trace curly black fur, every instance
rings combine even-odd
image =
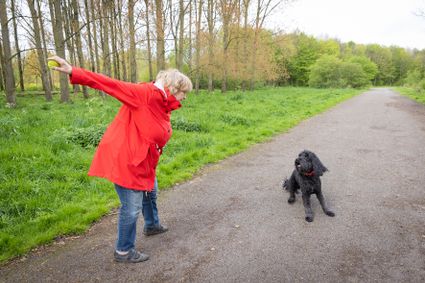
[[[288,203],[295,203],[295,193],[299,190],[301,190],[304,207],[305,207],[306,221],[313,222],[314,214],[311,208],[310,196],[315,193],[319,201],[325,214],[332,217],[336,215],[328,208],[325,202],[321,189],[321,182],[320,177],[328,170],[314,153],[304,149],[295,160],[295,168],[290,178],[283,181],[283,188],[289,191],[290,195]]]

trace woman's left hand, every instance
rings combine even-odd
[[[58,67],[53,67],[52,70],[55,70],[66,74],[71,75],[72,71],[72,66],[64,59],[58,56],[51,56],[53,57],[49,57],[48,60],[53,60],[57,62],[60,66]]]

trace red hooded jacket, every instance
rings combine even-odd
[[[88,174],[94,176],[105,178],[125,188],[147,191],[153,191],[157,164],[163,148],[171,137],[172,131],[170,120],[170,112],[181,107],[180,102],[166,90],[166,95],[152,83],[135,84],[112,79],[106,76],[88,71],[80,68],[73,67],[70,82],[74,84],[85,85],[102,91],[116,98],[123,103],[118,113],[104,134],[97,149]]]

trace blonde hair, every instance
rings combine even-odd
[[[193,86],[191,80],[185,75],[176,69],[169,69],[165,70],[162,70],[158,73],[156,77],[156,81],[161,81],[163,82],[165,87],[169,89],[171,94],[175,94],[180,91],[186,93],[191,91]]]

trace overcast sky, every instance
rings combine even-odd
[[[322,38],[324,37],[337,38],[344,42],[352,41],[365,44],[375,43],[386,46],[395,45],[406,48],[410,48],[425,49],[425,18],[418,17],[414,14],[420,10],[425,11],[425,0],[298,0],[293,3],[275,12],[266,23],[266,27],[273,29],[277,27],[285,31],[290,32],[297,29],[313,36]]]

